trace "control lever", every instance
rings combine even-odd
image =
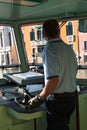
[[[28,105],[29,98],[30,100],[33,96],[25,89],[23,95],[18,97],[15,97],[15,100],[13,100],[23,108],[26,108]]]

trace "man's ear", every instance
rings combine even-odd
[[[43,29],[42,34],[43,38],[47,36],[46,35]]]
[[[43,39],[44,37],[47,41],[49,38],[44,31],[43,29],[42,33]]]

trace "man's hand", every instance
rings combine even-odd
[[[44,101],[44,99],[43,101],[39,95],[38,95],[32,98],[28,101],[28,107],[33,109],[34,108],[38,108]]]

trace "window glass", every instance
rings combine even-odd
[[[69,22],[67,26],[66,24],[66,34],[69,35],[73,35],[73,26],[72,22]]]
[[[84,41],[84,50],[87,50],[87,41]]]
[[[24,39],[23,39],[25,46],[26,51],[28,59],[28,62],[31,64],[42,64],[42,51],[46,43],[47,42],[43,39],[42,34],[42,25],[40,24],[35,24],[31,25],[25,25],[21,27],[21,29],[23,36]]]
[[[16,72],[20,70],[20,67],[16,67],[19,63],[20,65],[20,62],[17,49],[16,42],[16,41],[13,28],[9,26],[0,26],[0,78],[4,77],[3,76],[3,73],[9,73]]]
[[[67,21],[59,22],[60,28],[60,36],[61,38],[65,43],[66,44],[70,45],[71,47],[75,52],[77,59],[79,65],[87,65],[87,50],[86,52],[87,48],[87,33],[85,32],[79,32],[78,28],[79,24],[79,20],[73,20],[71,21]],[[21,28],[21,30],[23,34],[24,42],[27,55],[29,64],[34,65],[38,64],[42,64],[42,52],[46,44],[46,42],[43,37],[42,34],[42,24],[40,24],[36,23],[38,24],[34,24],[30,25],[32,24],[23,25]]]

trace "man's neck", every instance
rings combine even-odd
[[[55,38],[59,38],[58,35],[56,35],[53,37],[47,36],[47,39],[50,40]]]

